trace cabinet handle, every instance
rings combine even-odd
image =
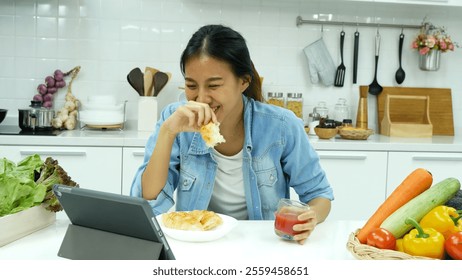
[[[64,151],[44,150],[40,151],[32,150],[21,150],[20,153],[21,155],[26,156],[32,155],[35,154],[43,155],[56,156],[86,156],[86,152],[84,151]]]
[[[434,156],[428,155],[430,156],[414,156],[413,155],[412,160],[419,161],[462,161],[462,157],[460,156]]]
[[[366,155],[350,154],[345,154],[329,155],[325,155],[321,154],[319,155],[320,159],[332,159],[351,160],[364,160],[368,157]]]
[[[134,151],[133,150],[132,155],[136,157],[140,156],[144,156],[144,151]]]

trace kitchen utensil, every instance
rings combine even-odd
[[[431,100],[429,109],[430,119],[433,125],[433,135],[439,135],[454,136],[454,126],[452,96],[450,88],[425,88],[403,87],[384,87],[382,93],[377,98],[377,104],[378,128],[377,133],[381,133],[381,122],[384,116],[385,99],[388,94],[396,95],[415,96],[430,96],[430,100]],[[422,114],[418,110],[419,106],[417,104],[402,103],[396,102],[390,109],[390,113],[395,119],[399,115],[399,121],[405,122],[416,118]],[[367,92],[367,86],[360,86],[360,92],[363,91]]]
[[[154,74],[154,96],[157,97],[160,92],[164,87],[167,83],[169,79],[169,75],[163,72],[160,71]]]
[[[144,74],[144,96],[152,96],[153,94],[153,85],[154,87],[153,80],[153,76],[152,72],[148,71],[145,71]]]
[[[140,96],[143,96],[144,94],[144,76],[139,67],[132,69],[127,76],[127,79],[130,85],[137,91]]]
[[[373,82],[369,85],[369,93],[373,95],[378,95],[382,92],[383,88],[378,82],[377,79],[377,72],[379,56],[380,44],[380,35],[377,29],[377,31],[375,43],[375,69],[374,78]]]
[[[343,87],[344,83],[346,68],[343,61],[343,48],[344,42],[345,32],[342,30],[340,34],[340,46],[341,64],[338,66],[335,77],[334,86],[339,87]]]
[[[353,84],[356,84],[357,80],[358,57],[359,47],[359,33],[356,29],[356,31],[354,34],[354,49],[353,68]]]
[[[20,128],[25,131],[46,130],[52,130],[52,125],[51,123],[54,116],[54,110],[48,108],[42,107],[42,101],[31,101],[30,108],[24,109],[18,109],[18,123]]]
[[[404,35],[402,31],[399,37],[399,67],[395,75],[396,82],[399,84],[400,84],[404,81],[405,77],[405,72],[402,67],[402,49],[403,47]]]
[[[145,76],[150,76],[151,80],[151,86],[149,90],[147,90],[148,94],[147,96],[153,96],[154,90],[154,76],[159,70],[155,68],[151,67],[145,67]]]

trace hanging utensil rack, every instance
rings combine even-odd
[[[413,25],[399,24],[377,23],[373,23],[351,22],[337,21],[315,20],[306,20],[301,17],[302,16],[297,16],[296,21],[297,28],[298,26],[305,24],[310,24],[333,25],[348,26],[365,27],[387,27],[403,29],[403,28],[410,29],[419,29],[423,27],[425,25]]]

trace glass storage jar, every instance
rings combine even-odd
[[[302,93],[288,93],[287,97],[286,108],[294,112],[296,116],[303,119],[303,98]]]
[[[346,103],[346,99],[342,98],[339,98],[336,105],[335,104],[334,113],[334,120],[339,122],[343,122],[344,119],[348,119],[350,118],[349,113],[349,109]]]
[[[284,102],[283,93],[281,92],[268,92],[268,98],[267,102],[270,104],[275,105],[280,107],[284,107]]]

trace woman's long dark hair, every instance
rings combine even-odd
[[[181,57],[180,65],[183,75],[185,75],[185,65],[189,58],[204,54],[222,61],[229,63],[234,74],[238,77],[244,78],[248,75],[251,80],[248,88],[242,93],[246,96],[258,101],[263,101],[260,78],[253,64],[244,38],[236,31],[228,27],[221,25],[207,25],[202,27],[197,31],[193,35],[189,41]]]

